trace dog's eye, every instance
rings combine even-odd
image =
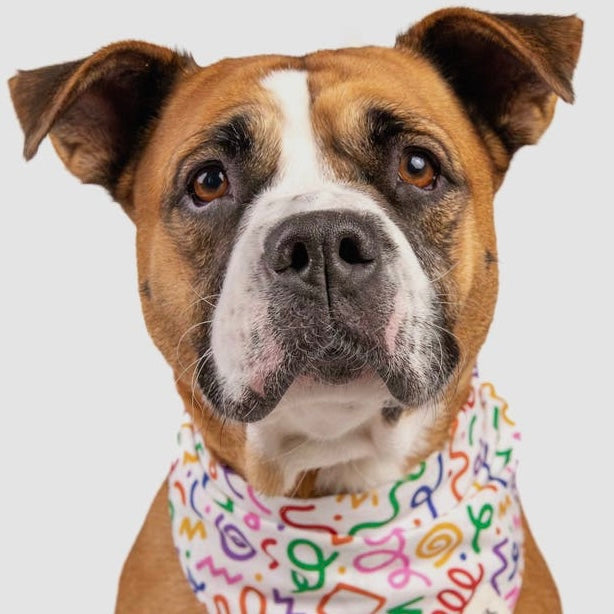
[[[434,188],[438,177],[438,172],[436,164],[430,154],[421,149],[411,147],[404,150],[400,160],[399,169],[399,177],[403,182],[408,183],[424,190],[430,190]]]
[[[211,202],[216,199],[220,198],[226,194],[228,190],[229,184],[227,176],[222,166],[219,162],[211,162],[202,167],[196,174],[191,182],[190,191],[194,204],[198,206],[202,206]]]

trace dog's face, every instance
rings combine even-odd
[[[492,179],[487,170],[489,162],[461,107],[431,66],[420,58],[396,50],[374,49],[312,54],[302,61],[249,59],[210,88],[211,68],[198,72],[171,101],[149,146],[135,184],[136,217],[149,231],[139,234],[140,273],[150,292],[144,299],[147,321],[171,323],[176,336],[159,344],[175,350],[184,332],[182,362],[187,365],[202,357],[193,378],[218,413],[243,422],[259,421],[278,405],[283,396],[311,383],[336,384],[359,380],[370,382],[382,399],[377,411],[420,406],[442,391],[466,349],[475,350],[475,340],[459,337],[463,315],[453,306],[463,305],[474,286],[481,288],[486,313],[493,309],[496,281],[495,248],[491,222]],[[168,260],[179,262],[184,275],[168,274]]]
[[[496,299],[497,269],[492,200],[515,149],[537,140],[551,119],[556,96],[572,99],[570,80],[579,49],[581,25],[576,18],[497,16],[459,9],[434,13],[397,40],[396,48],[368,48],[318,52],[301,58],[270,56],[229,60],[201,69],[188,57],[142,43],[118,43],[86,60],[18,75],[11,88],[26,135],[26,155],[31,156],[47,131],[68,168],[84,180],[104,184],[136,222],[140,287],[145,318],[153,338],[183,383],[219,417],[242,423],[293,420],[299,429],[321,439],[333,438],[375,416],[392,424],[407,410],[425,407],[452,393],[459,377],[471,368],[489,327]]]

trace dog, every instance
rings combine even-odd
[[[66,167],[82,181],[104,186],[136,225],[139,288],[145,320],[152,339],[172,367],[184,406],[177,459],[159,490],[124,567],[119,584],[116,612],[561,612],[556,586],[523,516],[515,482],[518,430],[492,385],[480,382],[474,365],[492,319],[499,284],[492,200],[518,147],[536,142],[551,122],[557,98],[573,102],[572,78],[581,45],[582,21],[575,16],[506,15],[456,8],[436,11],[399,36],[392,48],[370,47],[320,51],[302,57],[264,56],[224,60],[202,69],[190,55],[139,41],[119,41],[81,60],[18,73],[8,84],[25,137],[24,157],[31,159],[47,134]]]

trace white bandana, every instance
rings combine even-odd
[[[515,486],[516,448],[520,435],[507,413],[507,405],[488,383],[480,384],[475,373],[469,398],[457,416],[445,448],[428,456],[410,475],[372,491],[356,494],[300,499],[260,496],[236,473],[212,459],[187,413],[179,435],[180,453],[169,474],[169,498],[173,537],[182,568],[198,600],[207,605],[210,614],[248,613],[319,614],[346,613],[439,614],[488,611],[499,614],[512,611],[520,590],[523,567],[523,537],[520,506]]]

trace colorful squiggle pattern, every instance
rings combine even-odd
[[[244,613],[323,614],[338,612],[404,614],[444,614],[464,611],[475,593],[487,584],[512,611],[520,589],[523,567],[523,539],[520,508],[515,484],[517,444],[521,436],[507,413],[507,403],[497,396],[491,384],[480,384],[475,373],[469,398],[457,416],[447,446],[429,457],[409,475],[371,492],[301,500],[258,495],[241,477],[212,459],[187,413],[179,435],[179,454],[169,473],[169,501],[174,541],[184,572],[197,598],[213,614]]]

